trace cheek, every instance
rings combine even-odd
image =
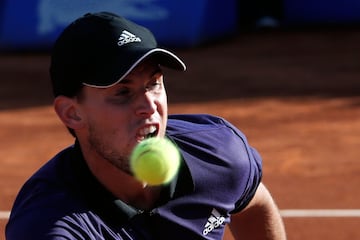
[[[164,136],[165,134],[167,124],[168,110],[167,97],[165,93],[164,96],[161,101],[160,106],[160,108],[158,110],[161,117],[161,126],[159,130],[159,134],[160,136]]]
[[[162,115],[167,115],[168,111],[167,95],[165,90],[164,93],[160,96],[162,97],[159,97],[158,101],[160,105],[160,109],[162,110],[160,110]]]
[[[115,109],[111,107],[105,106],[103,106],[103,107],[95,109],[89,110],[87,116],[87,120],[88,126],[94,128],[107,134],[110,134],[114,132],[124,131],[121,129],[126,129],[126,124],[128,121],[128,119],[126,119],[127,113],[126,115],[123,111],[119,111],[119,109]]]
[[[128,144],[128,141],[124,141],[124,139],[129,139],[128,126],[126,123],[121,121],[114,116],[102,116],[88,121],[89,124],[88,129],[89,138],[92,142],[96,142],[99,145],[101,145],[105,152],[109,153],[116,152],[120,149],[126,149],[126,145]]]

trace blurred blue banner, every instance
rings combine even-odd
[[[332,25],[341,25],[360,24],[360,0],[284,0],[284,23],[287,25]]]
[[[217,1],[209,0],[89,0],[86,1],[76,0],[3,0],[0,11],[0,48],[5,49],[20,49],[24,48],[41,49],[48,49],[53,43],[62,30],[72,21],[84,14],[88,12],[105,11],[110,11],[123,16],[147,27],[152,30],[160,45],[167,46],[184,47],[191,46],[232,33],[236,31],[237,23],[237,13],[236,0]]]

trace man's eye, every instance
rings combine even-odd
[[[158,91],[162,89],[162,83],[159,81],[153,81],[147,85],[147,90],[150,91]]]
[[[117,89],[112,95],[108,97],[108,101],[111,103],[116,104],[125,104],[129,102],[132,98],[132,96],[133,92],[128,88],[126,87],[122,88],[124,87]]]
[[[147,88],[148,90],[152,90],[154,91],[161,90],[163,86],[163,80],[162,75],[158,76],[156,75],[149,83],[148,81]]]
[[[130,90],[127,88],[122,88],[117,90],[115,95],[118,96],[128,96],[130,94]]]
[[[158,86],[162,86],[162,82],[159,80],[155,80],[157,81],[153,81],[151,84],[151,86],[157,87]]]

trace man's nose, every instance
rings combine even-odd
[[[136,114],[140,116],[146,116],[144,117],[150,116],[156,112],[157,108],[157,106],[155,96],[153,96],[150,92],[146,92],[145,90],[145,92],[139,95],[136,102]]]

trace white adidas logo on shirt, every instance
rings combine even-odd
[[[216,228],[217,228],[223,224],[225,220],[225,218],[214,208],[211,213],[211,215],[208,219],[207,222],[204,227],[203,234],[205,236],[210,233],[210,232]]]
[[[141,39],[135,35],[125,30],[123,30],[118,40],[119,40],[118,42],[118,46],[120,46],[124,45],[128,43],[135,42],[141,42]]]

